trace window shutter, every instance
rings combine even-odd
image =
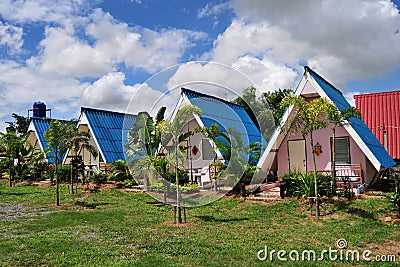
[[[336,138],[335,139],[335,163],[338,164],[350,164],[350,154],[349,137],[338,137]]]
[[[213,160],[215,157],[215,152],[209,140],[207,139],[202,139],[202,159],[205,160]]]

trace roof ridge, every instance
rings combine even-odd
[[[219,98],[215,96],[204,94],[206,93],[201,93],[190,89],[184,88],[182,86],[181,91],[183,93],[187,92],[189,93],[199,95],[200,97],[204,97],[209,98],[220,101],[226,104],[240,108],[244,110],[244,107],[242,105],[234,103],[230,101]]]
[[[309,73],[314,75],[316,76],[324,82],[325,82],[335,90],[339,92],[339,93],[343,95],[343,93],[332,84],[316,72],[309,67],[308,66],[304,66],[305,72],[309,72]]]
[[[100,109],[85,107],[81,107],[81,114],[84,111],[100,112],[104,113],[115,114],[124,116],[128,115],[133,116],[137,116],[137,114],[130,113],[126,113],[114,111],[108,110]]]

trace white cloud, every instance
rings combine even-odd
[[[42,101],[46,103],[48,108],[52,109],[52,116],[61,119],[71,119],[70,113],[64,113],[73,110],[78,110],[79,106],[79,99],[83,90],[88,84],[82,83],[75,79],[69,78],[56,78],[44,75],[34,68],[30,66],[25,66],[13,61],[0,61],[0,62],[0,89],[0,121],[12,121],[11,114],[15,112],[20,115],[27,116],[27,112],[32,106],[33,102],[38,101]],[[0,132],[6,126],[3,122],[0,126]]]
[[[212,52],[212,57],[223,58],[225,53],[228,59],[234,60],[235,55],[248,54],[266,59],[283,60],[284,64],[294,65],[300,62],[304,62],[342,87],[347,79],[362,79],[373,77],[400,67],[400,34],[396,34],[400,27],[400,19],[399,10],[389,0],[375,1],[334,1],[330,0],[324,1],[311,0],[307,1],[254,1],[232,0],[231,4],[239,18],[219,37]],[[232,43],[235,39],[241,43],[237,46]],[[238,40],[242,36],[242,41]]]
[[[85,85],[74,79],[68,78],[55,78],[41,74],[37,69],[27,66],[23,66],[13,61],[1,61],[0,64],[0,85],[3,97],[11,104],[17,104],[30,103],[33,101],[42,100],[53,103],[60,101],[71,101],[77,98]]]
[[[141,68],[151,73],[179,62],[188,48],[194,45],[193,40],[198,40],[205,37],[203,33],[188,30],[176,29],[163,29],[156,31],[140,27],[130,27],[125,23],[115,21],[111,15],[97,8],[91,16],[89,23],[84,27],[91,43],[79,36],[75,31],[74,24],[66,23],[64,27],[46,27],[45,37],[40,43],[40,51],[39,55],[31,58],[28,62],[38,68],[45,73],[52,74],[63,77],[100,77],[111,71],[115,71],[119,63],[135,68]]]
[[[90,4],[86,1],[78,0],[54,0],[50,1],[46,0],[2,0],[0,3],[0,14],[5,20],[20,22],[55,22],[59,23],[70,17],[71,17],[77,13],[81,12]]]
[[[219,23],[218,19],[218,15],[225,11],[229,8],[229,3],[227,2],[223,3],[217,4],[214,5],[210,3],[207,3],[205,7],[199,10],[198,13],[197,17],[201,19],[201,18],[205,18],[212,17],[214,21],[214,28]]]
[[[23,30],[22,28],[7,24],[0,21],[0,46],[5,46],[8,48],[8,52],[11,54],[15,54],[21,52],[21,46],[22,48],[24,42],[23,37]]]
[[[115,72],[113,73],[109,73],[96,81],[93,84],[86,87],[81,98],[81,105],[90,107],[107,109],[115,111],[134,113],[135,114],[141,111],[146,111],[150,112],[151,107],[156,103],[157,99],[162,96],[161,92],[154,90],[145,83],[143,84],[136,84],[132,86],[126,85],[124,84],[125,74],[120,72]]]
[[[147,28],[135,27],[130,27],[125,23],[117,22],[108,14],[98,9],[92,15],[93,22],[87,28],[87,32],[91,37],[95,39],[95,48],[103,53],[109,58],[118,62],[123,62],[129,66],[136,68],[141,68],[149,72],[153,72],[170,66],[180,61],[186,50],[194,45],[192,41],[201,39],[205,37],[204,33],[194,31],[179,29],[162,29],[158,31],[154,31]]]
[[[295,69],[288,67],[283,64],[275,63],[270,60],[265,58],[261,59],[248,55],[237,59],[237,61],[232,64],[232,66],[250,77],[255,83],[258,88],[261,92],[274,91],[278,89],[291,88],[295,88],[298,77],[298,73]]]
[[[198,11],[198,18],[202,18],[212,16],[216,16],[225,11],[229,6],[228,2],[214,5],[210,4],[212,3],[207,3],[206,6]]]
[[[101,50],[91,47],[88,43],[73,36],[74,33],[69,29],[63,28],[54,28],[48,27],[45,33],[46,37],[40,43],[41,51],[39,56],[30,60],[30,64],[35,64],[39,69],[45,73],[55,74],[59,76],[76,77],[98,77],[108,72],[113,70],[113,65],[110,58],[105,55]]]
[[[247,76],[232,67],[218,63],[212,62],[190,62],[180,65],[179,67],[173,76],[169,80],[167,86],[169,90],[176,88],[185,87],[194,90],[224,98],[240,95],[243,89],[254,84]]]

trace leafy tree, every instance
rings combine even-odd
[[[346,124],[350,118],[361,118],[361,113],[356,107],[352,107],[339,111],[338,107],[332,103],[327,105],[325,112],[326,116],[330,122],[332,126],[332,133],[333,131],[332,138],[332,193],[334,194],[336,190],[336,174],[335,163],[336,165],[335,156],[335,149],[336,127],[342,126]]]
[[[53,151],[55,160],[55,171],[56,193],[56,205],[58,206],[60,205],[59,200],[59,186],[58,167],[62,162],[63,158],[69,147],[69,141],[71,136],[74,131],[75,126],[71,123],[64,123],[64,124],[57,120],[51,120],[49,129],[44,133],[49,148]]]
[[[15,113],[12,113],[12,117],[16,120],[13,122],[6,122],[9,126],[5,129],[7,129],[7,132],[16,132],[17,134],[17,135],[21,136],[27,133],[30,121],[29,118],[19,115]]]
[[[268,140],[270,136],[272,131],[270,131],[274,126],[278,124],[283,114],[284,110],[280,106],[282,101],[286,96],[291,95],[293,91],[290,89],[279,89],[276,91],[263,93],[260,97],[257,97],[256,92],[256,88],[251,86],[245,89],[241,97],[236,98],[233,102],[243,106],[251,119],[263,135],[266,140]]]
[[[313,167],[314,177],[314,192],[316,199],[316,216],[319,217],[319,205],[318,194],[317,175],[315,154],[314,147],[314,131],[328,127],[328,123],[322,116],[327,108],[332,103],[328,100],[323,98],[318,98],[308,102],[300,96],[287,96],[282,102],[281,107],[284,108],[294,107],[294,117],[291,122],[290,130],[299,131],[304,139],[308,136],[310,137],[310,144],[312,152]]]
[[[26,141],[28,137],[28,133],[23,134],[25,135],[20,136],[16,131],[8,129],[8,132],[0,134],[0,149],[6,153],[4,154],[8,157],[4,160],[4,164],[8,166],[10,174],[10,188],[12,185],[12,181],[14,176],[21,178],[25,178],[29,170],[29,166],[31,162],[31,158],[40,154],[39,152],[35,151],[35,148],[31,146],[26,146]],[[14,160],[16,160],[16,164],[14,164]]]
[[[178,224],[182,223],[180,200],[179,177],[178,170],[181,162],[185,158],[181,151],[179,147],[180,145],[185,139],[186,134],[181,134],[182,130],[187,122],[187,119],[194,114],[201,115],[201,110],[197,106],[191,105],[187,105],[182,108],[177,112],[175,117],[173,121],[166,121],[163,128],[162,142],[167,149],[170,155],[171,155],[175,158],[174,163],[176,181],[177,189],[177,198],[178,218],[177,222]]]
[[[70,127],[68,132],[69,136],[67,136],[66,144],[69,150],[73,152],[73,158],[71,162],[71,173],[70,177],[71,189],[71,194],[74,194],[74,188],[73,190],[74,180],[74,174],[78,168],[79,162],[77,159],[79,152],[83,149],[87,150],[95,158],[97,158],[98,154],[97,150],[95,146],[91,145],[90,140],[90,133],[86,132],[78,131],[78,127]],[[75,168],[75,172],[74,171]]]
[[[275,91],[263,93],[261,97],[261,103],[262,101],[264,107],[268,107],[272,112],[273,117],[274,119],[275,125],[279,125],[278,124],[283,115],[284,111],[285,110],[281,108],[281,103],[285,97],[293,94],[293,90],[289,89],[279,89]]]
[[[20,138],[15,131],[8,129],[6,133],[1,133],[1,147],[7,157],[4,161],[5,165],[8,166],[9,170],[9,186],[12,187],[12,182],[15,169],[14,164],[14,159],[18,157],[21,140],[21,136]]]

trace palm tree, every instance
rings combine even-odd
[[[216,178],[217,180],[216,166],[217,154],[215,150],[219,146],[225,149],[227,144],[226,142],[219,140],[217,140],[217,137],[221,136],[228,140],[229,143],[229,136],[225,133],[221,131],[217,123],[214,123],[208,127],[204,126],[197,129],[195,130],[202,132],[205,136],[206,137],[211,140],[212,145],[214,152],[213,164],[214,168],[214,191],[217,191],[217,187]],[[229,157],[227,157],[229,160],[231,150],[229,149],[230,150],[227,149],[228,154],[229,152]]]
[[[357,108],[353,107],[347,108],[348,109],[339,110],[337,106],[332,103],[327,106],[325,112],[326,116],[332,125],[332,132],[333,130],[332,139],[332,193],[335,194],[336,188],[336,172],[335,163],[336,165],[335,156],[335,147],[336,129],[338,126],[342,126],[346,124],[350,118],[361,118],[361,113]]]
[[[176,114],[175,118],[171,121],[166,121],[163,129],[162,142],[169,153],[173,155],[175,159],[174,165],[177,188],[177,197],[178,217],[177,223],[179,224],[182,223],[180,200],[179,177],[178,171],[180,164],[179,159],[184,159],[184,156],[181,151],[179,147],[181,142],[184,141],[184,137],[189,135],[185,134],[181,134],[182,130],[186,124],[189,117],[193,115],[201,115],[201,110],[197,106],[191,105],[187,105],[180,109]]]
[[[78,128],[74,127],[72,128],[71,126],[69,133],[68,139],[66,140],[66,144],[69,150],[73,151],[73,159],[75,159],[78,157],[78,153],[84,149],[88,151],[94,158],[97,158],[98,154],[97,149],[91,144],[90,143],[90,134],[91,133],[87,132],[78,131]],[[71,188],[71,194],[74,194],[73,183],[74,185],[73,172],[74,164],[74,160],[72,160],[71,163],[71,174],[70,178]]]
[[[55,164],[56,198],[56,205],[58,206],[60,205],[59,200],[59,192],[58,165],[62,163],[63,157],[67,151],[69,147],[68,142],[70,138],[71,134],[74,130],[75,126],[71,123],[66,123],[64,124],[57,120],[51,120],[49,129],[44,133],[49,148],[53,151],[55,160]]]
[[[313,167],[314,179],[314,191],[316,202],[316,217],[320,216],[319,215],[319,203],[318,196],[317,175],[313,133],[317,130],[320,129],[326,128],[328,125],[327,121],[321,116],[326,109],[327,111],[327,106],[331,105],[330,101],[324,98],[318,98],[308,102],[300,96],[287,96],[281,103],[282,108],[286,108],[293,107],[295,111],[294,114],[295,114],[290,126],[289,131],[299,131],[304,139],[308,136],[310,137],[310,144],[312,152]]]
[[[133,159],[139,157],[142,162],[138,163],[136,159],[134,164],[129,166],[142,170],[145,168],[147,172],[144,176],[144,189],[147,190],[147,184],[150,179],[152,166],[157,164],[156,155],[160,147],[163,129],[165,122],[164,117],[166,109],[165,107],[161,107],[157,113],[155,122],[153,119],[147,112],[140,112],[136,118],[134,127],[128,132],[128,143],[126,147],[128,156],[129,156]]]
[[[155,130],[156,128],[152,117],[146,112],[140,112],[137,117],[135,121],[134,128],[129,131],[128,138],[128,142],[127,151],[128,155],[135,159],[136,156],[140,156],[142,160],[145,160],[147,167],[147,173],[144,177],[144,189],[147,190],[148,177],[146,176],[150,175],[150,166],[154,157],[154,147],[156,147],[155,140]]]

